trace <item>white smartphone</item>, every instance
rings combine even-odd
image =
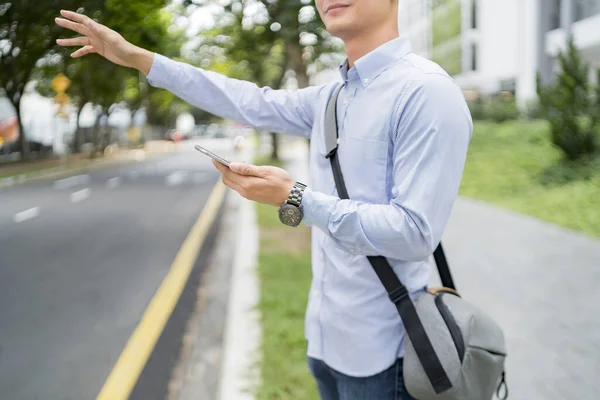
[[[194,148],[198,151],[208,156],[225,165],[225,166],[229,166],[230,162],[227,160],[198,145],[195,145]]]

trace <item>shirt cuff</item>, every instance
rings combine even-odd
[[[338,198],[321,193],[312,191],[307,187],[303,194],[301,204],[304,216],[303,220],[306,226],[316,226],[324,231],[328,230],[329,221],[335,206],[340,199]]]
[[[161,88],[166,88],[169,82],[175,79],[174,73],[176,70],[177,62],[159,54],[155,53],[154,58],[149,74],[147,75],[147,79],[150,85],[154,87]]]

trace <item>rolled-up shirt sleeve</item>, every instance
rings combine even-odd
[[[425,259],[432,254],[440,240],[459,189],[473,127],[470,114],[461,91],[449,77],[439,74],[429,74],[420,82],[414,82],[406,98],[399,104],[395,127],[392,133],[394,145],[392,169],[393,183],[391,200],[386,204],[372,204],[351,200],[342,200],[337,197],[307,189],[303,197],[304,220],[307,225],[318,227],[349,251],[369,256],[383,256],[399,260],[416,261]]]
[[[189,103],[214,115],[260,129],[302,137],[310,137],[315,116],[315,106],[324,86],[313,86],[296,90],[277,90],[267,87],[260,88],[254,83],[230,78],[217,72],[204,70],[191,65],[173,60],[156,53],[151,69],[147,77],[150,84],[155,87],[165,89]]]

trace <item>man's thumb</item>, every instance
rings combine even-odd
[[[260,168],[254,165],[241,162],[232,162],[229,166],[230,170],[238,174],[246,176],[257,176],[257,177],[261,176],[260,172]]]

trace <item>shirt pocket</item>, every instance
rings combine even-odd
[[[374,203],[380,203],[385,199],[387,174],[388,152],[389,145],[387,141],[383,141],[353,136],[348,136],[344,148],[340,150],[340,160],[343,170],[347,169],[349,172],[344,175],[349,193],[351,199],[359,200]]]
[[[388,143],[389,142],[385,141],[368,138],[352,136],[348,136],[348,145],[350,152],[357,155],[359,159],[366,160],[381,160],[385,163],[387,161]]]

